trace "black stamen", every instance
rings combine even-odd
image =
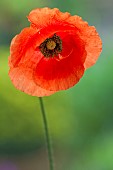
[[[44,42],[40,44],[39,48],[42,53],[45,57],[52,57],[57,56],[60,52],[61,54],[62,48],[62,41],[59,36],[58,37],[55,33],[53,36],[54,37],[48,38],[47,38]]]

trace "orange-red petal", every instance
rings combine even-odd
[[[86,62],[85,60],[84,66],[86,70],[88,68],[95,64],[98,59],[98,57],[99,57],[102,50],[102,42],[100,37],[94,26],[89,26],[87,22],[83,21],[81,17],[74,15],[76,16],[72,16],[67,19],[67,21],[68,23],[73,25],[78,28],[79,32],[78,30],[78,36],[84,41],[86,45],[85,44],[85,49],[87,53]]]
[[[65,22],[66,19],[70,17],[70,14],[67,12],[63,13],[59,11],[60,10],[56,8],[52,9],[51,9],[47,7],[43,8],[39,8],[32,10],[28,16],[28,20],[32,23],[31,24],[36,26],[37,28],[42,29],[42,28],[47,26],[50,25],[57,24],[55,23],[61,24],[61,22]]]
[[[33,70],[29,68],[25,68],[22,66],[19,67],[10,69],[9,74],[10,77],[12,82],[17,89],[22,91],[30,95],[35,96],[41,97],[43,96],[47,96],[55,93],[55,91],[52,91],[46,90],[42,88],[35,84],[34,80],[33,79],[32,74]]]
[[[13,39],[11,43],[10,50],[10,59],[9,57],[10,62],[14,67],[18,66],[18,65],[21,60],[22,59],[24,58],[26,51],[28,51],[30,46],[31,49],[31,47],[32,41],[30,41],[31,37],[35,36],[33,35],[37,33],[37,30],[31,27],[29,28],[24,28],[21,32],[20,34],[16,35]],[[29,50],[29,55],[30,57],[31,53]],[[32,50],[33,52],[33,49]]]

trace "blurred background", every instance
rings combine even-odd
[[[20,0],[0,0],[0,170],[48,170],[48,164],[43,125],[39,102],[37,97],[32,97],[15,89],[8,76],[8,64],[9,48],[11,39],[25,27],[29,26],[29,23],[26,17],[30,11],[34,8],[44,7],[47,6],[52,8],[57,7],[63,12],[67,11],[74,15],[79,15],[91,25],[95,26],[101,37],[103,42],[103,51],[96,65],[86,71],[85,75],[77,85],[66,91],[61,91],[49,97],[44,97],[44,103],[46,108],[54,153],[55,166],[57,170],[113,170],[113,74],[113,46],[112,48],[113,40],[113,0],[81,0],[77,1],[71,0],[24,0],[20,2]]]

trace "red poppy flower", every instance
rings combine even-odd
[[[71,16],[68,12],[62,13],[56,8],[52,9],[46,8],[41,9],[36,9],[30,12],[28,19],[31,23],[30,27],[23,29],[20,34],[14,37],[11,43],[10,51],[9,64],[10,68],[9,75],[15,87],[20,90],[28,94],[35,96],[43,96],[50,95],[60,90],[65,90],[75,85],[80,79],[83,75],[85,70],[94,64],[97,60],[99,56],[102,49],[102,43],[100,38],[94,26],[89,26],[87,22],[83,21],[81,17],[77,16]]]

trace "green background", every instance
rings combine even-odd
[[[42,118],[38,98],[30,96],[21,92],[14,88],[8,76],[8,64],[9,48],[11,39],[25,27],[29,26],[29,23],[26,17],[32,9],[47,6],[52,8],[55,7],[59,8],[63,12],[67,11],[74,15],[79,15],[91,25],[94,25],[99,33],[103,42],[103,51],[96,65],[87,70],[78,84],[69,90],[59,92],[49,97],[44,97],[44,103],[46,108],[47,114],[54,152],[55,165],[57,170],[113,170],[113,52],[112,48],[113,40],[113,22],[112,18],[113,14],[113,0],[81,0],[77,1],[71,0],[22,0],[24,1],[16,0],[1,0],[0,3],[0,170],[43,170],[48,169],[47,151],[46,150],[44,132]]]

